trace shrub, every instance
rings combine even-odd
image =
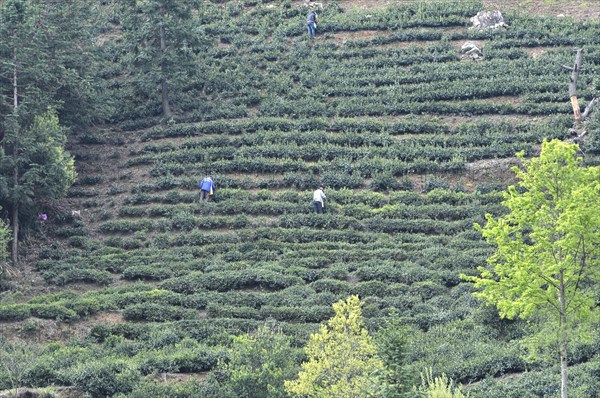
[[[334,313],[334,312],[330,304],[328,305],[317,305],[313,306],[305,305],[298,307],[276,306],[264,306],[260,309],[261,319],[274,319],[280,321],[312,323],[319,323],[331,317]]]
[[[192,212],[183,210],[175,213],[171,218],[171,228],[175,230],[190,231],[196,227],[196,220]]]
[[[343,294],[345,295],[349,293],[351,288],[349,283],[345,281],[324,278],[311,283],[308,286],[313,289],[317,292],[330,292],[336,294]]]
[[[105,309],[107,309],[107,305],[101,303],[101,301],[96,298],[81,298],[73,302],[70,302],[63,304],[68,308],[74,311],[78,315],[83,317],[92,315],[97,313]]]
[[[10,305],[0,305],[0,321],[19,321],[29,318],[31,313],[31,309],[29,305],[17,304],[12,304]]]
[[[73,310],[65,307],[65,306],[57,304],[35,304],[31,306],[31,315],[39,318],[48,319],[53,319],[59,321],[70,322],[79,319],[78,314]]]
[[[423,184],[422,191],[422,192],[426,193],[431,191],[435,189],[448,189],[450,188],[450,184],[445,180],[441,178],[432,176],[427,176]]]
[[[105,358],[99,360],[91,361],[87,361],[65,371],[67,379],[80,390],[96,398],[111,396],[120,393],[127,393],[131,391],[139,379],[139,373],[131,363],[123,360],[116,360],[113,358]]]
[[[221,351],[206,346],[191,339],[186,339],[171,345],[167,345],[157,350],[149,350],[140,355],[140,369],[143,374],[149,374],[157,372],[178,372],[187,373],[207,371],[212,369],[216,366],[217,362],[223,355]]]
[[[113,397],[118,398],[141,398],[158,397],[181,398],[195,398],[200,396],[210,398],[234,398],[226,395],[224,395],[216,386],[212,388],[217,391],[216,395],[209,395],[212,391],[205,386],[205,384],[197,380],[183,381],[176,383],[166,383],[155,381],[148,381],[139,383],[134,387],[132,391],[125,394],[118,394]],[[206,390],[210,390],[207,392],[202,392]]]
[[[434,377],[432,373],[431,369],[426,369],[425,376],[421,375],[422,379],[422,383],[420,390],[426,398],[467,398],[462,392],[460,386],[455,386],[453,381],[448,379],[444,373],[443,375]]]
[[[160,264],[144,265],[133,266],[126,268],[123,272],[123,278],[131,280],[162,280],[170,278],[172,275],[172,271],[169,269],[165,269],[164,265]]]
[[[391,174],[378,174],[374,176],[370,184],[370,188],[375,191],[382,192],[386,192],[390,190],[395,189],[397,182],[395,177]]]
[[[261,269],[246,269],[239,271],[226,271],[202,273],[191,273],[186,276],[167,280],[161,283],[161,288],[183,293],[193,293],[203,289],[222,291],[226,291],[234,289],[261,288],[265,289],[278,290],[303,282],[301,278],[293,276],[283,275],[272,271]]]
[[[351,288],[351,293],[363,298],[368,296],[385,297],[387,294],[389,284],[375,280],[370,281],[360,282]]]
[[[59,285],[64,285],[70,283],[80,282],[95,283],[102,285],[107,285],[111,283],[113,279],[111,274],[107,271],[91,269],[70,269],[63,271],[47,271],[43,272],[44,278],[50,282]]]
[[[126,307],[123,311],[123,316],[125,320],[140,321],[162,322],[185,319],[193,319],[198,317],[198,313],[193,310],[170,305],[151,303],[144,303],[142,304],[136,304]]]

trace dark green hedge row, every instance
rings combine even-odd
[[[387,205],[403,204],[415,206],[422,206],[432,204],[465,205],[479,205],[496,204],[500,202],[502,195],[498,190],[470,193],[455,191],[446,188],[433,190],[424,195],[413,191],[394,191],[386,195],[377,192],[365,191],[354,191],[347,189],[327,190],[327,194],[332,203],[337,203],[342,205],[355,204],[364,204],[371,208],[378,208]],[[302,192],[287,190],[277,194],[268,190],[262,190],[256,195],[245,189],[219,189],[215,203],[203,203],[201,208],[207,214],[218,214],[221,203],[235,203],[235,200],[241,200],[249,204],[272,200],[285,204],[307,204],[312,200],[310,193],[315,185]],[[198,200],[198,193],[170,192],[163,195],[138,194],[124,198],[124,205],[130,205],[156,203],[176,204],[179,211],[191,210],[197,208],[197,205],[181,205],[185,203],[190,203]],[[171,213],[158,207],[150,207],[148,211],[150,216],[165,216]],[[192,186],[192,181],[188,181],[188,186]],[[359,210],[353,207],[352,211]],[[317,185],[319,180],[314,181]]]
[[[283,144],[275,144],[239,147],[220,147],[209,150],[200,147],[166,152],[138,157],[130,163],[153,163],[162,168],[169,164],[185,166],[189,164],[226,161],[234,165],[223,171],[231,171],[233,167],[240,167],[240,171],[246,172],[251,171],[244,161],[249,162],[245,159],[256,159],[264,162],[273,159],[283,162],[291,162],[300,160],[306,162],[328,162],[340,160],[354,162],[361,161],[369,167],[368,157],[373,159],[373,163],[381,159],[400,160],[406,162],[417,159],[448,161],[457,156],[470,160],[485,158],[510,156],[522,149],[541,141],[540,132],[520,135],[516,132],[508,132],[498,136],[482,137],[469,141],[467,137],[456,137],[446,140],[438,138],[429,139],[407,140],[383,147],[377,146],[364,146],[352,148],[343,145],[323,144],[308,144],[297,147]],[[163,179],[153,184],[164,189],[172,188],[177,182]],[[288,166],[280,172],[306,171],[306,168]],[[561,131],[554,134],[565,135]],[[153,169],[153,174],[157,174],[157,170]],[[251,166],[255,169],[260,166]]]
[[[320,117],[393,116],[426,113],[436,115],[528,115],[569,114],[570,108],[568,101],[561,104],[551,103],[519,103],[479,100],[447,101],[431,102],[403,102],[392,100],[384,96],[369,97],[335,98],[329,101],[315,104],[312,100],[286,100],[279,98],[268,98],[260,105],[260,115],[272,117],[305,117],[311,114]]]
[[[177,292],[190,294],[204,289],[208,290],[225,291],[236,289],[245,289],[256,288],[272,290],[279,290],[297,284],[301,284],[302,280],[297,277],[288,276],[275,272],[264,269],[253,269],[255,268],[235,271],[228,271],[204,273],[189,273],[188,275],[163,281],[160,285],[161,288]]]
[[[427,84],[443,82],[455,83],[465,80],[469,81],[486,80],[494,78],[503,79],[507,76],[513,76],[521,80],[526,79],[533,84],[538,80],[549,83],[561,81],[560,75],[555,74],[555,68],[550,62],[565,62],[569,59],[566,55],[551,53],[544,58],[522,58],[509,61],[498,59],[488,59],[484,62],[476,63],[469,63],[467,68],[462,62],[453,62],[426,64],[404,68],[399,68],[391,61],[389,65],[384,61],[387,53],[382,51],[380,55],[381,60],[376,74],[368,73],[373,70],[372,60],[350,60],[343,62],[332,61],[318,70],[305,67],[290,71],[293,80],[301,82],[305,86],[312,89],[318,89],[324,86],[331,90],[349,85],[362,86],[400,86],[414,84]],[[505,72],[499,76],[498,70]],[[495,49],[494,45],[487,48]]]
[[[354,132],[389,132],[393,134],[399,134],[407,132],[414,133],[429,133],[438,131],[445,128],[443,124],[414,117],[402,120],[388,122],[375,119],[358,120],[354,119],[334,119],[330,121],[323,118],[315,118],[300,120],[292,120],[285,118],[274,118],[264,117],[240,121],[218,121],[206,123],[197,123],[189,125],[181,124],[169,127],[156,127],[142,134],[141,139],[145,141],[168,137],[200,136],[212,134],[227,135],[236,135],[269,131],[294,132],[298,131],[307,132],[315,130]]]

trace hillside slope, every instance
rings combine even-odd
[[[568,139],[572,120],[567,88],[569,75],[558,66],[573,63],[573,48],[585,47],[585,71],[580,78],[580,103],[584,106],[598,90],[594,77],[600,69],[600,21],[580,20],[581,14],[598,15],[598,6],[562,8],[560,1],[530,9],[561,13],[577,19],[516,13],[513,5],[504,14],[511,29],[484,32],[469,29],[469,18],[494,1],[415,2],[388,1],[390,7],[372,8],[373,1],[325,3],[316,41],[309,41],[304,30],[305,6],[298,2],[241,1],[206,4],[204,28],[213,42],[212,50],[197,62],[204,79],[190,82],[186,94],[196,102],[179,105],[182,111],[165,125],[156,125],[156,119],[133,115],[118,125],[74,135],[69,150],[75,155],[79,178],[64,204],[48,210],[52,223],[40,226],[41,237],[30,255],[31,269],[21,275],[17,288],[0,303],[0,334],[34,343],[62,342],[49,348],[27,382],[33,385],[75,385],[83,392],[87,384],[76,376],[116,361],[141,379],[155,373],[170,373],[175,379],[204,378],[225,354],[230,335],[247,332],[266,322],[276,325],[299,346],[333,313],[331,303],[355,293],[365,301],[364,315],[370,328],[376,331],[393,308],[413,331],[409,358],[418,370],[428,366],[464,384],[478,383],[470,389],[474,396],[554,396],[559,384],[558,376],[544,361],[526,364],[515,340],[524,335],[528,325],[499,319],[492,309],[481,307],[459,274],[473,274],[492,251],[473,228],[487,213],[502,214],[501,191],[511,180],[516,151],[533,155],[544,139]],[[575,342],[573,384],[582,398],[600,387],[592,378],[598,367],[599,340]],[[197,180],[212,174],[219,189],[210,202],[199,202]],[[327,197],[325,215],[312,213],[312,191],[323,183]],[[460,46],[470,39],[483,49],[482,60],[461,57]],[[599,149],[593,141],[585,150],[590,162]],[[127,395],[134,387],[132,382],[120,391]]]

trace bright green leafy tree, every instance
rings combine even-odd
[[[223,379],[222,383],[233,397],[246,398],[257,398],[261,397],[282,398],[287,396],[284,387],[284,381],[293,377],[297,374],[301,355],[300,349],[292,347],[289,337],[267,325],[258,328],[257,332],[234,337],[233,343],[228,353],[228,360],[220,362],[218,371]]]
[[[377,350],[372,338],[364,326],[361,310],[361,303],[358,296],[351,296],[333,305],[335,316],[328,321],[326,325],[322,325],[319,332],[312,335],[305,349],[308,361],[301,364],[302,368],[296,380],[285,382],[285,389],[292,397],[315,398],[323,398],[328,397],[345,398],[366,396],[376,390],[376,379],[374,375],[383,368],[383,364],[376,354]]]
[[[583,167],[581,158],[577,157],[578,146],[555,140],[543,143],[540,156],[529,160],[523,160],[523,154],[518,154],[524,165],[523,169],[515,168],[520,187],[511,186],[505,194],[503,203],[509,210],[507,215],[497,218],[487,214],[487,224],[483,227],[477,226],[487,241],[497,247],[495,254],[489,258],[487,267],[478,267],[481,275],[468,277],[480,291],[474,294],[497,307],[501,316],[507,318],[544,319],[553,320],[558,343],[561,373],[561,397],[567,398],[567,374],[569,330],[588,319],[596,306],[598,283],[600,275],[600,167]]]
[[[6,152],[4,157],[0,158],[0,184],[3,188],[0,192],[0,200],[11,208],[12,218],[12,259],[14,264],[18,264],[18,246],[20,222],[19,215],[25,212],[30,213],[35,206],[36,199],[56,199],[64,196],[75,179],[74,159],[64,148],[66,141],[65,129],[60,126],[58,117],[52,109],[44,114],[35,118],[32,124],[26,128],[20,127],[16,118],[9,118],[9,128],[3,142],[4,148]]]
[[[455,386],[453,381],[451,380],[444,374],[434,377],[431,369],[425,369],[425,375],[421,375],[422,382],[419,391],[424,398],[468,398],[462,392],[460,386]]]

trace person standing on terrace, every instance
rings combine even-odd
[[[200,189],[200,201],[209,201],[209,197],[213,195],[216,188],[215,184],[212,178],[212,176],[208,176],[206,177],[200,181],[199,185]]]
[[[312,11],[308,14],[307,19],[307,27],[310,37],[314,39],[316,36],[317,25],[318,17],[315,11]]]
[[[323,212],[324,205],[324,201],[326,198],[324,192],[322,184],[318,189],[314,191],[313,196],[313,205],[316,213],[318,214],[322,214]]]

